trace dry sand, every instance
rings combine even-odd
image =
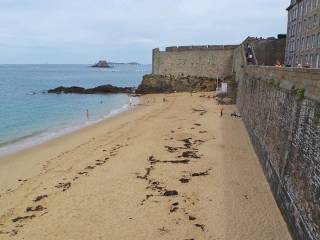
[[[199,97],[199,94],[173,94],[143,96],[143,104],[132,111],[12,156],[0,160],[0,239],[49,240],[54,239],[65,240],[126,239],[130,240],[155,239],[193,240],[210,239],[267,239],[280,240],[291,239],[284,221],[270,191],[241,119],[230,118],[230,113],[235,110],[235,106],[225,106],[225,115],[220,119],[219,107],[206,98]],[[167,98],[168,102],[162,102],[163,95]]]

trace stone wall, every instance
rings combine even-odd
[[[172,75],[176,77],[181,75],[186,76],[192,76],[214,78],[221,78],[230,77],[232,70],[233,54],[234,50],[237,46],[232,45],[224,46],[204,45],[206,46],[189,46],[167,47],[165,51],[161,51],[158,49],[153,49],[153,74],[158,75]]]
[[[244,65],[236,70],[236,75],[240,74],[238,80],[237,105],[242,117],[271,188],[278,205],[284,216],[294,239],[320,239],[320,97],[320,71],[308,69],[277,69],[273,67],[253,66]]]

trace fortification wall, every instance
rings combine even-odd
[[[273,67],[253,66],[243,66],[237,69],[238,81],[237,105],[242,117],[271,188],[278,205],[281,210],[295,239],[320,239],[320,97],[320,71],[310,69],[277,69]],[[303,97],[303,89],[306,89]]]
[[[153,75],[172,75],[176,77],[181,76],[190,76],[214,78],[225,78],[231,76],[232,72],[233,53],[236,46],[231,45],[225,46],[212,46],[190,46],[170,47],[166,48],[166,51],[161,51],[158,49],[153,49]]]

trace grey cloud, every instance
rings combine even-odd
[[[229,0],[220,1],[208,0],[164,0],[160,1],[144,0],[139,1],[127,0],[58,0],[54,1],[26,0],[13,1],[5,0],[0,0],[0,63],[90,63],[96,59],[103,58],[114,61],[130,61],[151,62],[151,50],[155,47],[164,47],[169,45],[202,44],[218,44],[239,43],[248,35],[265,37],[275,35],[286,31],[286,13],[285,9],[290,2],[286,0],[245,0],[241,1]]]

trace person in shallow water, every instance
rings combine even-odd
[[[86,113],[86,117],[88,121],[89,119],[89,110],[87,108]]]

